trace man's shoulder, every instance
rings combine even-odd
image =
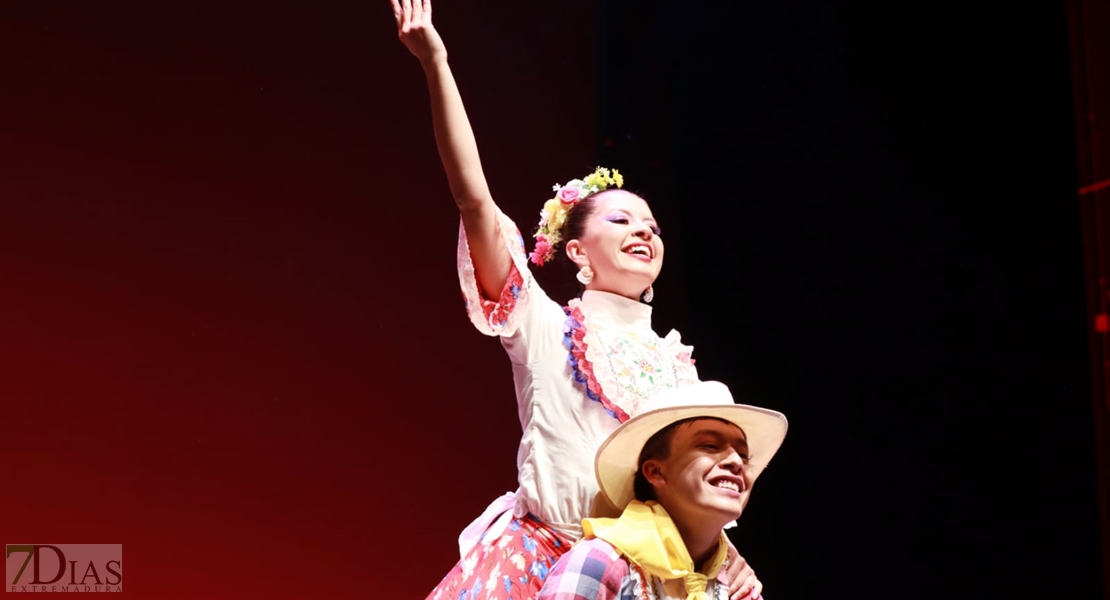
[[[581,541],[574,546],[559,560],[546,582],[540,598],[561,600],[571,599],[617,598],[623,583],[629,572],[629,566],[611,544],[597,538]]]
[[[592,538],[581,541],[573,546],[567,555],[581,563],[590,562],[608,567],[617,563],[624,566],[625,570],[628,570],[627,562],[622,559],[619,553],[610,543],[598,538]]]

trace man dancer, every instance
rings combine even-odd
[[[624,513],[618,519],[587,519],[583,522],[585,538],[557,562],[537,599],[541,600],[727,600],[727,586],[715,580],[727,556],[727,541],[722,528],[739,517],[749,499],[752,485],[780,446],[788,426],[783,414],[763,408],[735,404],[728,388],[718,382],[705,382],[668,390],[652,398],[638,415],[621,425],[599,448],[594,466],[603,495]],[[755,588],[749,598],[760,598],[760,590]]]

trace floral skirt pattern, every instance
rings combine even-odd
[[[530,515],[512,520],[500,538],[487,544],[479,543],[452,569],[428,596],[426,600],[528,600],[537,596],[550,570],[562,555],[569,550],[571,543],[567,538],[543,524]]]

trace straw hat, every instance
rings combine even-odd
[[[782,413],[763,408],[735,403],[729,390],[723,383],[708,381],[661,391],[647,401],[638,414],[621,425],[601,444],[595,458],[595,472],[602,492],[614,506],[623,510],[634,497],[634,480],[639,467],[638,460],[643,447],[652,436],[673,423],[681,420],[700,417],[720,419],[737,425],[745,433],[752,462],[749,467],[752,481],[756,479],[782,444],[787,430],[787,419]]]

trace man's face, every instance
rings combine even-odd
[[[739,517],[749,498],[752,480],[748,459],[748,446],[744,432],[736,425],[713,419],[701,419],[678,425],[671,440],[669,459],[646,461],[644,465],[661,476],[662,486],[654,481],[659,500],[675,520],[698,519],[726,523]],[[655,467],[648,466],[655,461]]]

